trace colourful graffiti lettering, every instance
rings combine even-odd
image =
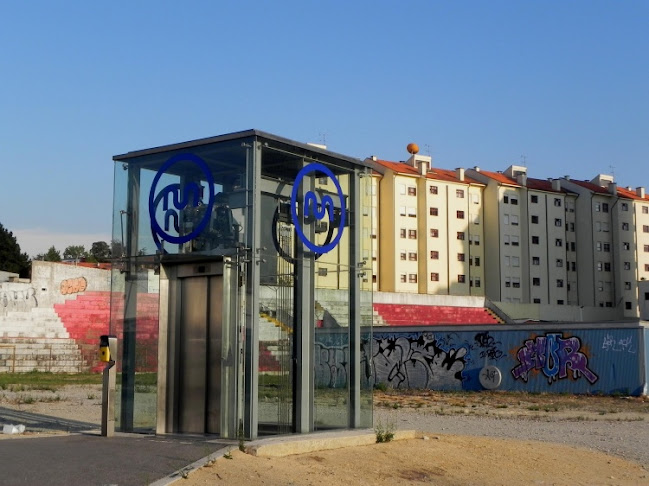
[[[572,378],[577,379],[583,375],[592,385],[600,378],[588,368],[588,357],[580,351],[581,343],[578,337],[563,338],[561,334],[555,333],[550,333],[545,336],[538,336],[534,340],[530,339],[525,341],[523,346],[517,351],[517,357],[520,364],[513,369],[512,373],[515,379],[521,378],[524,382],[528,382],[530,371],[537,370],[541,371],[548,379],[549,384],[568,377],[568,367],[572,372]]]
[[[62,281],[60,287],[60,291],[62,295],[66,295],[85,291],[87,287],[87,281],[84,276],[79,278],[67,279]]]

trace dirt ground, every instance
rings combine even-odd
[[[417,439],[397,441],[366,446],[315,452],[278,458],[253,457],[234,448],[231,453],[194,472],[179,483],[185,485],[221,484],[228,485],[248,484],[278,485],[331,485],[335,484],[376,485],[412,484],[471,485],[649,485],[649,471],[639,464],[601,453],[559,444],[438,434],[429,434]],[[375,392],[374,403],[377,409],[414,409],[437,415],[463,415],[515,417],[521,420],[649,421],[649,399],[645,397],[589,397],[568,395],[482,393],[448,393],[417,391],[413,392]],[[81,385],[49,390],[21,388],[0,390],[0,407],[95,424],[99,424],[101,388],[95,385]]]

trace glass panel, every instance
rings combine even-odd
[[[267,194],[262,194],[261,217],[260,281],[259,312],[259,434],[274,433],[291,433],[294,428],[294,371],[293,367],[295,308],[294,302],[295,288],[295,244],[293,227],[280,212],[288,208],[280,202],[280,198]]]
[[[378,234],[374,226],[379,223],[373,220],[373,216],[376,212],[376,207],[378,203],[373,186],[377,181],[374,177],[366,176],[360,178],[360,210],[361,216],[360,247],[361,267],[359,274],[361,291],[360,295],[361,317],[361,366],[360,427],[369,428],[373,426],[373,384],[371,363],[372,359],[373,298],[373,275],[376,275],[376,271],[373,267],[372,255],[378,251],[377,240],[370,236]]]

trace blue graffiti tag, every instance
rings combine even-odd
[[[557,380],[568,377],[568,367],[572,372],[572,378],[577,379],[582,375],[593,385],[599,378],[593,371],[588,368],[588,357],[580,351],[581,343],[578,337],[563,338],[560,333],[550,333],[545,336],[538,336],[534,339],[526,340],[517,353],[519,364],[511,371],[514,378],[528,382],[530,371],[537,370],[541,371],[548,379],[549,384]]]

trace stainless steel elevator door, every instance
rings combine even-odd
[[[184,433],[220,433],[221,365],[221,350],[223,281],[222,276],[199,276],[180,279],[181,301],[178,350],[179,359],[175,362],[179,363],[178,402],[179,406],[178,423],[178,431]]]

